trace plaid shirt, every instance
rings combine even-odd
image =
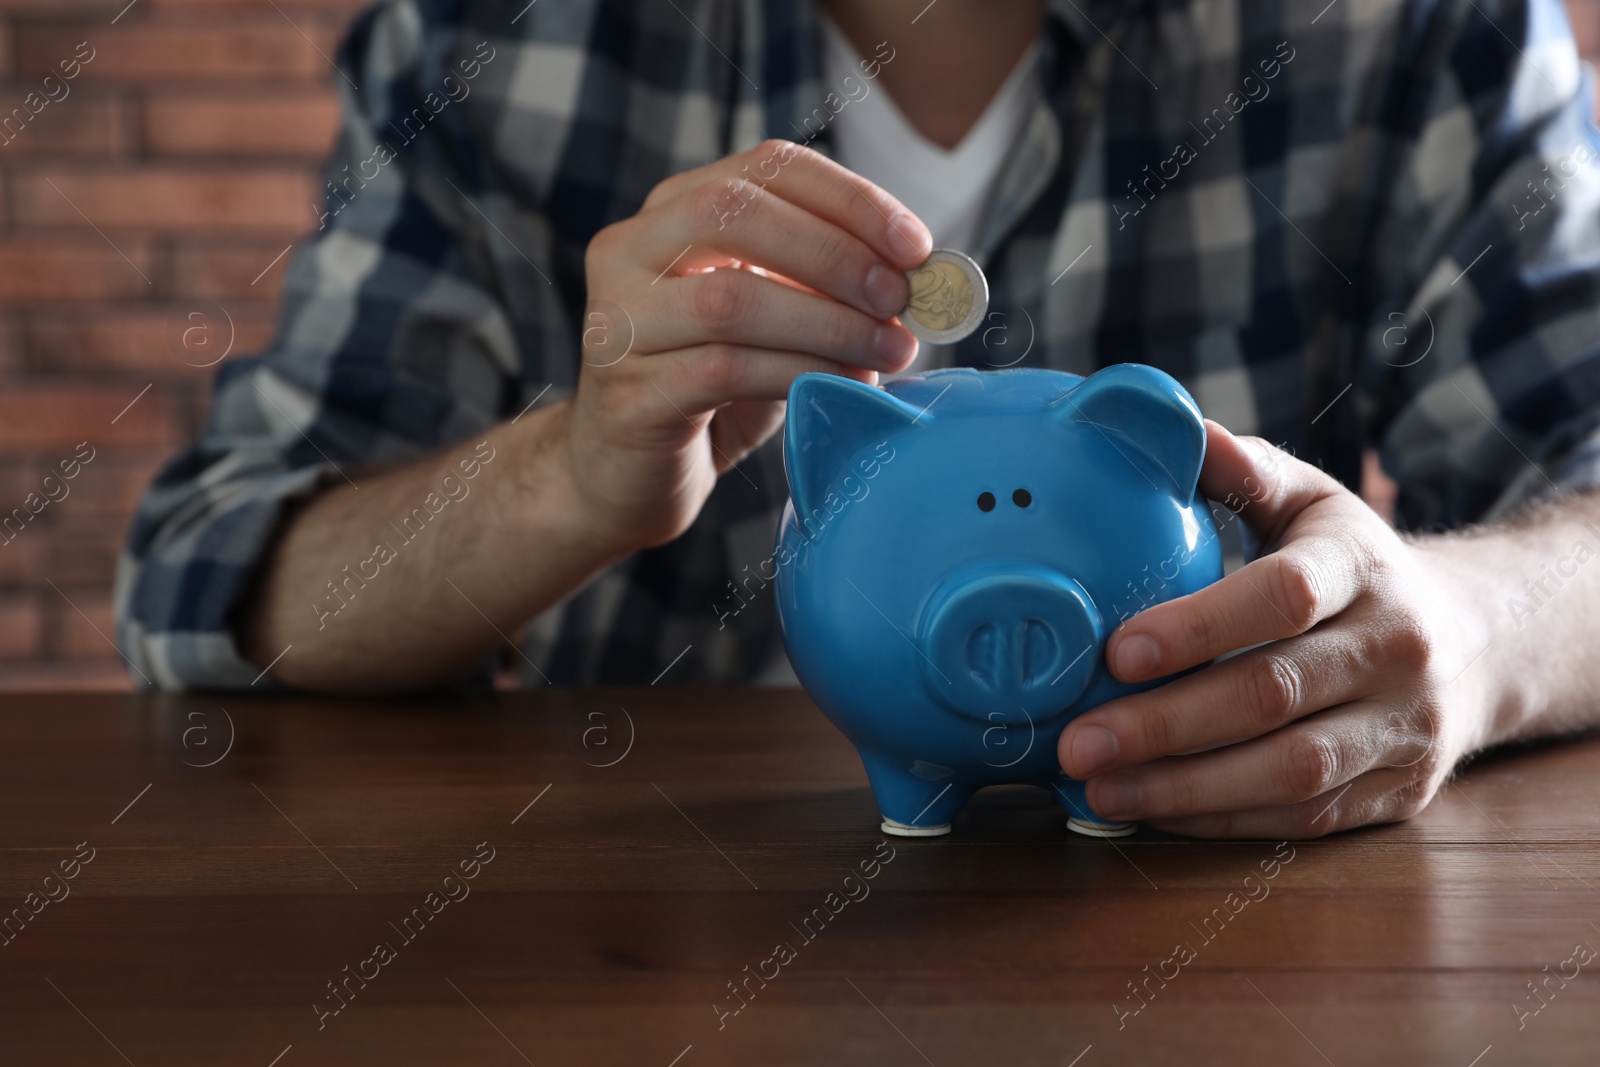
[[[1544,491],[1600,483],[1600,229],[1589,82],[1557,0],[1051,0],[1041,31],[1040,103],[1007,161],[972,254],[985,265],[992,291],[990,323],[943,356],[976,367],[1016,364],[1087,373],[1112,362],[1144,361],[1177,376],[1211,418],[1283,444],[1355,487],[1364,449],[1375,448],[1398,485],[1401,524],[1431,530],[1491,518]],[[133,663],[160,686],[243,686],[261,672],[241,658],[230,627],[290,502],[355,472],[469,439],[526,408],[571,396],[579,374],[586,243],[599,228],[633,214],[659,180],[781,135],[829,148],[817,11],[804,0],[387,0],[359,17],[338,56],[344,113],[323,226],[293,254],[276,341],[261,355],[222,364],[204,436],[157,476],[131,530],[116,589],[121,642]],[[721,480],[690,530],[671,544],[632,555],[526,626],[525,655],[553,683],[651,683],[682,651],[669,683],[746,680],[779,645],[770,588],[724,627],[716,616],[741,570],[769,557],[786,492],[778,434]],[[919,27],[908,23],[889,47],[915,50]]]

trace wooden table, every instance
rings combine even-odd
[[[35,1065],[586,1064],[696,1067],[709,1063],[918,1065],[1311,1064],[1497,1065],[1597,1061],[1599,960],[1573,959],[1576,944],[1600,951],[1600,742],[1587,741],[1496,757],[1473,766],[1416,821],[1309,843],[1198,843],[1147,832],[1114,843],[1070,835],[1050,798],[1029,788],[981,793],[945,839],[884,842],[862,769],[847,744],[799,692],[657,688],[353,702],[265,697],[9,696],[0,701],[1,907],[14,911],[0,953],[0,1062]]]

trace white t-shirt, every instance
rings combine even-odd
[[[1039,45],[1031,45],[976,122],[954,149],[944,149],[919,133],[880,85],[861,77],[860,57],[832,19],[823,14],[823,85],[839,88],[847,77],[867,87],[866,95],[849,101],[834,118],[831,131],[836,161],[894,195],[929,227],[935,248],[970,249],[1004,162],[1031,115],[1039,94],[1034,71]],[[754,681],[763,685],[798,685],[786,654],[779,647]],[[911,374],[944,363],[943,354],[924,344],[916,361],[900,374]]]
[[[832,135],[836,161],[896,196],[931,229],[934,246],[968,250],[977,237],[977,229],[1004,159],[1030,117],[1039,90],[1034,72],[1039,45],[1031,45],[976,122],[954,149],[944,149],[917,132],[881,84],[862,78],[858,54],[831,18],[824,16],[823,85],[836,88],[849,76],[868,89],[862,99],[848,101],[833,121]]]

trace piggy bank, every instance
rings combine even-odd
[[[1059,733],[1074,716],[1111,699],[1161,683],[1119,683],[1104,665],[1104,644],[1119,622],[1148,606],[1198,590],[1222,577],[1222,555],[1215,524],[1196,488],[1206,445],[1202,417],[1191,397],[1172,377],[1150,367],[1124,363],[1084,377],[1043,369],[937,370],[872,387],[838,376],[809,373],[795,379],[788,396],[783,458],[791,492],[774,554],[776,601],[783,640],[797,677],[820,708],[858,749],[887,833],[912,837],[942,835],[974,791],[990,784],[1023,783],[1050,789],[1067,813],[1069,829],[1097,836],[1121,836],[1137,827],[1100,818],[1087,804],[1083,782],[1065,776],[1056,758]]]

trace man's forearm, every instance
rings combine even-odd
[[[396,690],[448,683],[457,679],[525,621],[561,599],[622,553],[584,528],[563,457],[566,405],[560,403],[392,470],[355,477],[358,488],[340,483],[317,495],[286,522],[240,622],[242,650],[254,662],[264,667],[289,646],[294,646],[273,668],[274,675],[290,685],[333,690]]]
[[[1589,492],[1546,503],[1509,522],[1464,533],[1417,538],[1415,544],[1438,563],[1482,624],[1480,645],[1466,651],[1460,678],[1453,685],[1486,686],[1491,714],[1481,745],[1550,736],[1600,725],[1600,493]]]

